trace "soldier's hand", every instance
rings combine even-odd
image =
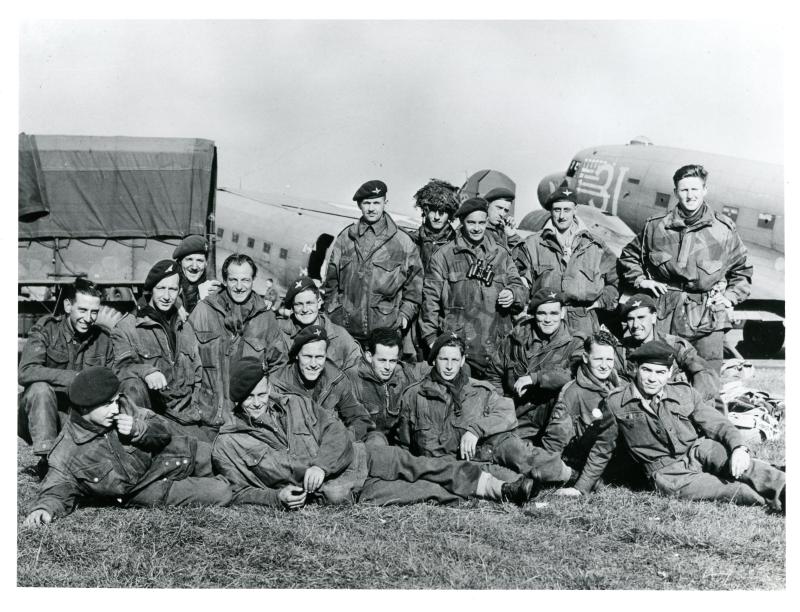
[[[306,499],[306,494],[305,490],[295,485],[286,485],[278,491],[278,498],[282,505],[289,510],[298,510],[304,506]]]
[[[722,293],[718,293],[711,296],[708,300],[708,304],[712,306],[721,305],[727,309],[732,309],[733,305],[731,301]]]
[[[470,460],[475,456],[477,444],[479,439],[473,432],[467,431],[462,436],[460,442],[460,455],[463,460]]]
[[[114,418],[115,427],[119,433],[125,436],[130,435],[133,429],[134,422],[134,418],[132,416],[125,414],[117,414]]]
[[[324,482],[325,474],[324,470],[316,466],[311,466],[305,471],[304,478],[304,488],[306,493],[312,493],[318,490],[323,483]]]
[[[45,524],[49,524],[52,520],[51,514],[45,510],[41,509],[32,511],[23,522],[23,527],[37,527]]]
[[[735,448],[731,454],[730,461],[730,466],[731,474],[735,479],[739,479],[750,466],[751,460],[749,452],[746,447],[742,446]]]
[[[403,331],[408,327],[408,320],[404,315],[400,315],[398,320],[399,324],[399,328],[402,332]]]
[[[265,305],[268,310],[272,310],[273,304],[274,303],[270,300],[266,300],[265,298]]]
[[[504,219],[504,229],[506,236],[512,236],[518,232],[515,228],[515,222],[514,218],[510,216],[506,216]]]
[[[573,487],[567,487],[565,488],[556,489],[554,492],[555,495],[566,497],[578,497],[583,496],[581,492]]]
[[[667,293],[668,289],[667,285],[658,281],[651,279],[646,279],[641,281],[638,288],[648,290],[652,292],[656,297]]]
[[[159,371],[157,371],[152,373],[145,376],[145,382],[149,389],[157,391],[165,389],[167,386],[167,382],[165,376]]]
[[[527,387],[533,385],[533,380],[531,376],[525,375],[518,378],[514,385],[514,391],[517,396],[520,397],[524,394]]]
[[[219,292],[222,286],[220,281],[216,280],[208,280],[199,284],[198,287],[199,296],[201,300],[206,298],[209,295]]]
[[[110,331],[114,328],[116,324],[124,315],[112,307],[104,305],[99,308],[97,317],[94,323],[96,325],[104,328]]]
[[[512,291],[509,289],[502,289],[498,295],[497,302],[501,307],[506,308],[510,307],[514,301],[514,297]]]

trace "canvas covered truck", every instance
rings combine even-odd
[[[207,139],[34,135],[20,133],[19,138],[18,308],[19,319],[18,334],[21,340],[38,318],[50,312],[60,312],[62,288],[81,276],[97,284],[104,291],[104,303],[124,312],[132,310],[148,271],[159,260],[171,257],[173,250],[183,237],[192,234],[207,235],[210,246],[207,278],[214,278],[216,268],[214,242],[215,236],[214,220],[217,165],[216,146]]]

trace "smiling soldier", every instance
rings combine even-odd
[[[180,299],[186,316],[192,312],[199,301],[221,290],[221,283],[217,280],[206,280],[207,272],[207,255],[208,247],[206,239],[199,235],[190,235],[183,239],[171,256],[180,264]]]

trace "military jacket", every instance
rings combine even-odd
[[[424,223],[416,230],[410,231],[409,235],[412,239],[419,249],[423,270],[427,270],[430,260],[435,252],[442,246],[455,239],[456,233],[449,221],[440,232],[435,232],[427,227]]]
[[[242,329],[236,331],[231,315],[231,300],[225,290],[199,301],[188,320],[197,338],[199,355],[202,366],[202,380],[199,401],[203,406],[211,406],[210,417],[205,421],[214,426],[219,426],[231,416],[233,405],[229,397],[230,363],[243,357],[255,357],[263,360],[270,371],[288,361],[281,349],[283,342],[274,314],[266,308],[261,298],[253,293],[250,297],[255,303],[248,316],[244,319]]]
[[[430,374],[404,391],[400,402],[400,417],[398,425],[398,443],[416,455],[435,457],[444,456],[458,456],[461,438],[468,430],[479,437],[479,443],[488,436],[513,430],[517,424],[512,402],[496,393],[493,387],[487,383],[470,378],[463,387],[460,394],[461,412],[456,414],[453,400],[447,388],[431,379]]]
[[[610,311],[616,308],[619,295],[617,285],[616,258],[604,242],[595,236],[581,223],[573,239],[573,247],[569,259],[565,259],[563,249],[556,237],[556,231],[549,220],[544,228],[526,239],[532,263],[532,294],[542,288],[551,288],[563,293],[566,299],[568,325],[574,331],[588,334],[599,329],[596,312],[587,308],[599,300],[599,307]]]
[[[99,326],[92,326],[88,331],[85,338],[78,338],[74,333],[67,316],[45,315],[32,327],[22,352],[18,368],[18,383],[24,387],[36,382],[47,382],[58,392],[66,392],[70,384],[79,371],[88,366],[102,366],[111,367],[114,359],[112,343],[109,334]]]
[[[276,391],[284,394],[289,393],[301,396],[313,401],[339,418],[350,431],[356,440],[360,441],[364,439],[367,433],[373,430],[374,426],[366,409],[355,397],[350,379],[339,369],[331,363],[326,362],[323,371],[311,389],[306,388],[298,370],[299,367],[295,361],[279,368],[270,379]]]
[[[532,279],[531,274],[532,260],[525,241],[517,234],[513,234],[509,237],[502,226],[494,226],[487,224],[486,232],[498,243],[507,248],[514,262],[521,277],[530,285]]]
[[[465,342],[468,361],[484,368],[488,366],[490,358],[500,342],[513,327],[512,316],[522,310],[528,293],[507,249],[497,244],[490,237],[485,237],[480,245],[474,246],[459,232],[454,241],[443,246],[434,255],[425,276],[423,290],[423,302],[420,320],[421,333],[427,345],[431,346],[437,336],[444,332],[456,332]],[[489,287],[477,278],[467,278],[471,266],[476,259],[484,259],[494,272],[494,277]],[[503,308],[497,304],[498,296],[503,289],[509,289],[515,298],[510,308]]]
[[[323,289],[326,311],[331,317],[332,322],[345,328],[354,338],[361,340],[366,339],[372,330],[379,327],[399,328],[401,314],[410,322],[417,314],[421,300],[422,278],[422,266],[416,246],[408,235],[398,228],[390,216],[385,213],[386,229],[377,236],[368,251],[364,249],[365,236],[369,229],[364,230],[360,221],[350,225],[338,235],[332,247]]]
[[[147,315],[128,314],[119,321],[112,332],[115,356],[115,371],[122,378],[134,376],[142,380],[153,372],[161,372],[167,380],[167,388],[159,391],[149,391],[160,396],[167,416],[181,424],[212,423],[215,409],[213,405],[203,405],[200,400],[203,367],[201,363],[196,335],[189,322],[176,317],[175,324],[176,347],[172,350],[165,330],[160,324]]]
[[[184,436],[172,437],[155,413],[131,406],[124,411],[134,416],[133,436],[121,436],[115,428],[102,429],[89,423],[72,412],[69,420],[60,433],[48,458],[49,468],[30,511],[44,509],[53,517],[69,514],[81,498],[110,498],[122,503],[147,486],[159,480],[180,480],[191,475],[195,468],[196,439]]]
[[[660,399],[655,398],[650,402],[655,414],[645,409],[643,400],[634,383],[629,383],[609,395],[604,401],[600,409],[610,411],[614,416],[619,433],[634,460],[643,465],[647,475],[651,476],[660,469],[681,459],[700,435],[718,441],[730,451],[744,443],[743,437],[735,426],[723,415],[712,407],[692,388],[686,382],[668,382],[662,390]]]
[[[320,313],[315,324],[322,326],[325,330],[327,335],[327,341],[326,356],[327,360],[340,369],[345,371],[355,366],[362,357],[362,351],[360,346],[344,328],[335,324],[327,317]],[[298,324],[293,317],[277,319],[279,327],[282,333],[283,345],[283,351],[287,356],[296,335],[303,327]]]

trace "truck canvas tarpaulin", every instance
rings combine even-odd
[[[209,234],[216,184],[216,149],[212,141],[203,139],[30,135],[22,133],[19,139],[19,284],[38,284],[70,281],[80,274],[99,284],[132,284],[142,282],[150,266],[160,259],[168,258],[179,239],[190,234]]]

